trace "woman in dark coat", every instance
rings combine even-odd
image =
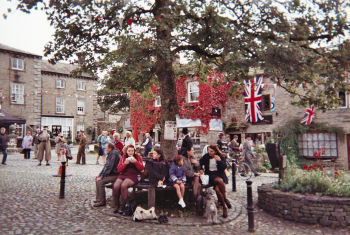
[[[150,183],[154,186],[162,186],[168,178],[169,168],[169,167],[164,159],[164,157],[163,152],[159,149],[155,149],[152,155],[152,159],[147,160],[145,168],[148,174]]]
[[[226,167],[227,169],[226,160],[222,153],[219,149],[217,145],[210,145],[208,148],[208,153],[203,156],[200,160],[201,173],[203,173],[203,166],[204,168],[204,173],[209,176],[209,184],[213,186],[216,192],[218,199],[223,206],[223,217],[226,218],[227,216],[227,207],[230,208],[232,207],[230,203],[226,197],[226,190],[225,183],[228,184],[228,179],[225,173]]]

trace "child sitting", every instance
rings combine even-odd
[[[186,179],[185,170],[183,166],[183,160],[181,156],[177,156],[174,160],[174,162],[169,170],[170,180],[173,184],[174,188],[175,187],[177,195],[179,199],[179,200],[178,204],[183,208],[187,207],[183,199],[185,190],[185,185]]]

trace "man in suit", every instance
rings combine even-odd
[[[35,135],[33,136],[34,150],[34,159],[37,159],[38,157],[38,153],[40,142],[39,138],[40,134],[40,130],[39,127],[36,131]]]
[[[3,165],[6,165],[7,155],[8,139],[8,137],[6,133],[6,129],[3,127],[1,128],[0,137],[0,153],[1,151],[3,155],[2,162]]]
[[[189,135],[188,134],[188,130],[187,128],[183,128],[182,131],[182,138],[183,138],[181,147],[179,153],[179,154],[184,155],[185,155],[187,150],[192,148],[190,147],[193,147],[193,143]]]
[[[234,135],[233,140],[229,143],[229,147],[232,151],[234,155],[232,156],[234,156],[240,153],[239,147],[240,145],[238,142],[238,136],[236,135]]]
[[[86,163],[85,148],[87,143],[87,139],[85,135],[83,130],[80,130],[80,134],[79,139],[80,139],[78,151],[76,164],[80,164],[80,160],[82,165],[85,165]]]
[[[108,143],[106,147],[106,152],[108,156],[107,155],[106,163],[103,168],[99,175],[95,178],[96,186],[96,200],[94,206],[94,207],[98,207],[105,206],[106,204],[106,200],[105,185],[109,183],[114,183],[117,178],[119,174],[117,167],[119,163],[120,157],[120,151],[117,149],[115,149],[113,144],[112,143]]]
[[[247,163],[254,174],[255,176],[259,176],[260,175],[255,169],[253,165],[252,159],[254,155],[253,154],[251,150],[251,138],[250,136],[246,136],[246,139],[243,145],[242,156],[243,154],[244,160]]]
[[[39,163],[38,166],[41,166],[41,163],[44,157],[44,152],[45,154],[46,167],[50,165],[49,162],[51,158],[51,148],[50,137],[50,133],[48,130],[48,126],[44,126],[43,131],[40,133],[39,138],[39,143],[40,141],[38,152],[38,159]]]

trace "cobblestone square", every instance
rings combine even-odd
[[[58,199],[60,178],[52,176],[58,172],[59,163],[54,154],[50,166],[37,166],[35,159],[24,160],[22,155],[16,154],[8,157],[7,166],[0,165],[0,201],[1,205],[0,220],[0,234],[7,234],[248,234],[247,214],[245,209],[246,201],[246,183],[239,179],[237,183],[237,192],[231,192],[231,184],[227,185],[227,192],[229,197],[235,204],[240,205],[241,212],[233,221],[221,225],[209,226],[175,226],[133,222],[130,218],[111,217],[91,208],[91,202],[95,194],[94,176],[102,169],[102,165],[95,165],[95,155],[88,154],[86,166],[73,164],[74,160],[68,164],[68,176],[66,180],[66,190],[65,199]],[[255,222],[256,234],[350,234],[349,229],[336,229],[321,227],[317,225],[307,225],[287,221],[271,216],[265,213],[255,206]],[[256,187],[261,184],[277,181],[277,174],[262,174],[262,176],[253,179],[254,203],[257,201]],[[74,147],[73,152],[74,158],[77,151]],[[107,195],[111,195],[110,189]]]

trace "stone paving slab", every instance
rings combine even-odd
[[[95,235],[100,234],[185,234],[248,234],[247,213],[245,208],[246,202],[246,183],[240,179],[237,183],[237,192],[231,192],[231,186],[227,185],[228,198],[236,205],[241,205],[242,209],[240,215],[230,222],[224,224],[211,226],[181,226],[138,223],[129,220],[104,215],[90,207],[90,202],[95,193],[94,177],[101,171],[103,165],[94,165],[97,156],[91,155],[87,156],[88,165],[69,164],[68,173],[72,175],[66,179],[66,199],[58,199],[59,189],[59,178],[51,176],[57,173],[60,162],[51,161],[51,166],[37,166],[37,160],[24,160],[22,155],[9,155],[7,166],[0,165],[0,234],[73,234]],[[345,235],[350,234],[349,229],[337,229],[291,222],[270,215],[255,207],[255,216],[256,234],[281,234],[285,235],[294,234],[300,235],[309,234],[324,234]],[[253,178],[254,203],[257,201],[256,187],[264,183],[269,183],[277,181],[277,174],[263,174],[262,177]],[[112,193],[107,190],[108,196]],[[56,160],[54,154],[52,159]]]

